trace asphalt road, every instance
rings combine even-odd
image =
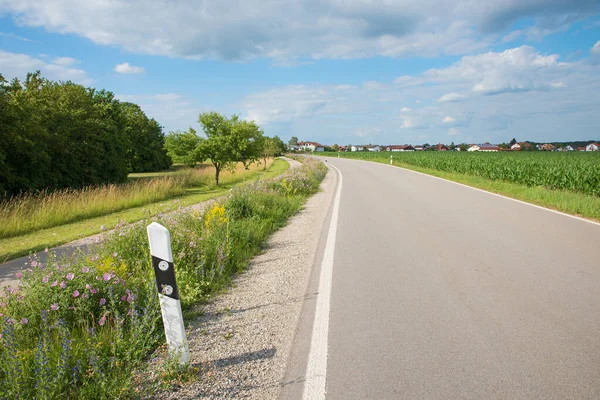
[[[326,341],[326,399],[600,399],[600,225],[587,222],[431,177],[381,164],[329,158],[328,163],[339,168],[343,177],[337,220]],[[299,328],[298,335],[311,334],[314,328],[310,323],[308,328]]]

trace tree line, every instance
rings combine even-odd
[[[124,182],[129,172],[144,172],[168,169],[172,162],[164,147],[165,138],[161,126],[156,120],[148,118],[137,104],[118,101],[110,91],[94,89],[70,82],[55,82],[42,77],[39,72],[29,73],[23,82],[15,78],[10,83],[0,75],[0,197],[6,197],[25,192],[66,188],[79,188],[91,185]]]
[[[285,150],[285,143],[277,136],[272,137],[265,136],[263,130],[253,121],[241,120],[237,114],[229,118],[216,112],[205,112],[200,114],[198,120],[206,137],[200,137],[194,129],[190,127],[188,131],[183,132],[179,131],[169,133],[166,138],[165,146],[169,155],[174,162],[186,164],[191,167],[208,160],[215,167],[215,182],[218,186],[220,173],[224,169],[233,169],[239,161],[247,168],[252,163],[262,159],[266,169],[266,158],[281,155]]]

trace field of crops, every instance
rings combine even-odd
[[[500,180],[530,186],[541,186],[553,189],[567,190],[596,196],[600,196],[600,152],[569,152],[565,153],[551,152],[506,152],[492,153],[470,152],[428,152],[352,152],[340,153],[340,157],[386,162],[390,161],[390,155],[393,155],[394,164],[405,164],[438,170],[473,175],[495,180]],[[321,153],[318,155],[337,156],[337,153]]]

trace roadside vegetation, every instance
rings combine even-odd
[[[151,217],[132,225],[121,225],[106,237],[93,256],[78,255],[69,259],[57,259],[51,255],[45,266],[33,257],[27,269],[18,274],[22,289],[8,289],[5,297],[0,299],[0,391],[2,397],[50,399],[54,398],[91,399],[143,397],[145,389],[150,393],[161,380],[143,378],[154,374],[157,368],[172,368],[175,363],[168,359],[161,361],[161,343],[165,342],[145,229],[150,222],[156,221],[166,226],[171,232],[175,268],[183,307],[186,313],[195,305],[206,300],[230,282],[232,277],[246,268],[251,258],[259,252],[272,232],[286,224],[287,220],[299,210],[310,195],[316,192],[328,169],[321,163],[307,159],[302,166],[268,180],[262,179],[236,187],[228,193],[227,197],[204,213],[181,209],[174,213]],[[159,372],[158,376],[168,377],[174,375],[168,371]]]
[[[106,207],[101,200],[105,196],[114,200],[113,207],[122,199],[117,196],[99,195],[90,199],[90,203],[80,202],[77,194],[68,199],[73,203],[71,209],[61,201],[44,207],[45,213],[33,207],[33,213],[38,213],[40,220],[58,221],[62,223],[48,228],[38,228],[26,233],[0,239],[0,261],[26,255],[31,251],[38,251],[102,232],[113,228],[121,222],[131,223],[155,214],[170,212],[178,208],[191,205],[223,195],[234,186],[253,179],[275,177],[289,168],[288,162],[280,159],[268,159],[266,171],[262,164],[252,164],[247,170],[240,162],[235,169],[223,172],[220,186],[214,184],[213,172],[209,165],[201,165],[192,170],[185,168],[172,172],[135,174],[135,181],[144,187],[144,183],[166,176],[172,179],[179,179],[178,174],[189,174],[193,176],[185,178],[190,186],[184,188],[180,194],[165,199],[142,205],[130,207],[131,203],[119,211],[113,211],[97,216],[91,216],[75,221],[64,223],[66,219],[72,218],[71,213],[85,214],[88,208],[93,208],[97,199],[99,208]],[[24,205],[23,214],[17,218],[17,223],[21,224],[29,218]],[[33,225],[39,222],[32,216],[29,223]],[[181,192],[180,187],[173,192]]]
[[[324,156],[360,159],[389,164],[392,155],[393,165],[429,174],[458,182],[564,212],[600,220],[600,154],[593,152],[567,152],[563,153],[541,152],[508,152],[492,153],[440,152],[342,152],[338,153],[318,153]]]

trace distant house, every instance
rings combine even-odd
[[[472,152],[476,151],[489,152],[496,152],[500,151],[500,147],[492,144],[486,143],[487,144],[472,145],[469,147],[467,151]]]
[[[323,152],[324,150],[324,146],[316,142],[298,142],[299,151],[300,150],[304,151],[319,152]]]
[[[375,152],[379,152],[381,151],[381,147],[377,145],[368,145],[364,146],[368,151]]]
[[[415,145],[414,148],[415,151],[420,151],[424,150],[424,146],[420,145]]]
[[[448,147],[446,145],[442,144],[438,144],[435,146],[435,150],[440,151],[447,151],[448,149]]]
[[[339,146],[338,151],[340,152],[344,152],[346,151],[346,147],[344,146]]]
[[[517,151],[521,150],[521,145],[522,144],[516,143],[514,144],[509,148],[514,151]]]
[[[584,147],[577,147],[577,151],[586,151],[586,147],[582,146]]]
[[[538,148],[543,151],[553,151],[555,150],[555,146],[551,144],[547,143],[543,145]]]
[[[398,152],[411,151],[415,151],[415,148],[410,145],[389,145],[384,149],[387,151]]]
[[[596,143],[591,143],[585,147],[586,151],[600,151],[600,144]]]
[[[294,152],[299,150],[299,146],[297,145],[287,145],[287,147],[289,151],[293,151]]]
[[[574,151],[573,147],[569,145],[566,146],[557,148],[556,151],[564,152],[569,151]]]
[[[358,145],[352,145],[350,148],[350,149],[352,152],[361,151],[364,149],[364,146]]]

